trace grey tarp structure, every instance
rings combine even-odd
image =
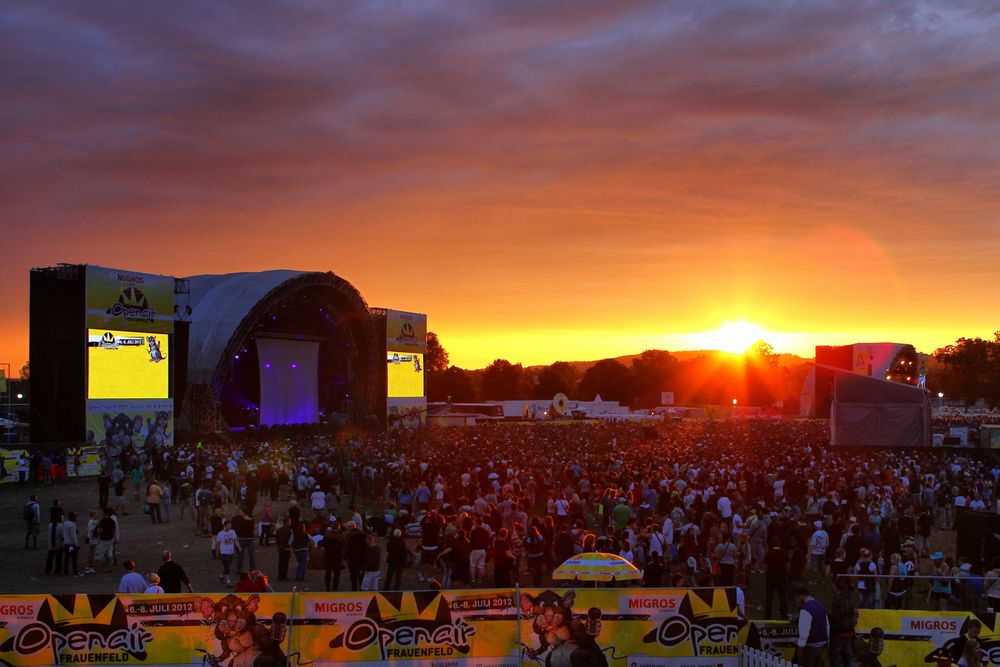
[[[189,277],[192,310],[188,362],[188,382],[192,384],[207,384],[211,382],[222,354],[233,335],[243,320],[266,295],[289,280],[301,276],[305,272],[290,270],[270,270],[259,272],[248,272],[217,275],[198,275]]]
[[[825,368],[834,372],[834,394],[831,415],[831,443],[835,446],[902,447],[929,447],[930,417],[926,391],[921,388],[857,374],[839,369]]]

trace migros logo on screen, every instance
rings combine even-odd
[[[120,272],[113,273],[115,280],[133,285],[145,285],[145,280],[144,276],[131,274]]]

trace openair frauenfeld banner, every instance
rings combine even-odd
[[[1000,666],[1000,631],[996,614],[979,614],[967,612],[941,612],[910,610],[860,610],[856,628],[855,655],[870,652],[872,629],[879,628],[884,632],[881,653],[875,657],[881,664],[902,666],[933,664],[929,657],[937,649],[950,648],[966,629],[970,620],[977,619],[982,625],[979,637],[982,646],[982,665]],[[754,628],[747,640],[748,645],[791,660],[794,655],[797,626],[792,623],[777,621],[753,621]]]
[[[88,327],[96,329],[114,329],[137,332],[173,334],[174,311],[174,278],[166,276],[88,265],[86,276],[86,311]]]
[[[749,624],[738,616],[734,589],[507,589],[431,592],[120,596],[113,595],[11,596],[0,598],[0,663],[11,665],[197,664],[227,667],[264,667],[269,665],[404,664],[423,667],[498,667],[591,665],[595,667],[694,666],[735,667]]]

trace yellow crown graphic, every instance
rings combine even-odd
[[[84,624],[93,624],[124,627],[126,623],[125,611],[120,601],[113,595],[89,594],[78,594],[74,595],[66,595],[48,596],[39,613],[39,620],[48,621],[56,625],[69,626]]]
[[[421,593],[407,592],[387,595],[380,594],[375,597],[379,618],[383,621],[389,623],[404,621],[434,621],[439,620],[439,614],[448,612],[447,606],[443,610],[441,605],[447,605],[446,601],[440,594],[427,592]]]
[[[692,615],[695,620],[732,617],[736,610],[730,603],[726,591],[722,589],[701,589],[697,591],[688,591],[688,600],[691,606]]]

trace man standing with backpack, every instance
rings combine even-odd
[[[33,494],[23,509],[23,517],[26,525],[25,546],[25,550],[30,548],[38,549],[38,538],[40,522],[40,506],[37,500],[37,496]],[[34,545],[29,547],[29,541]]]

